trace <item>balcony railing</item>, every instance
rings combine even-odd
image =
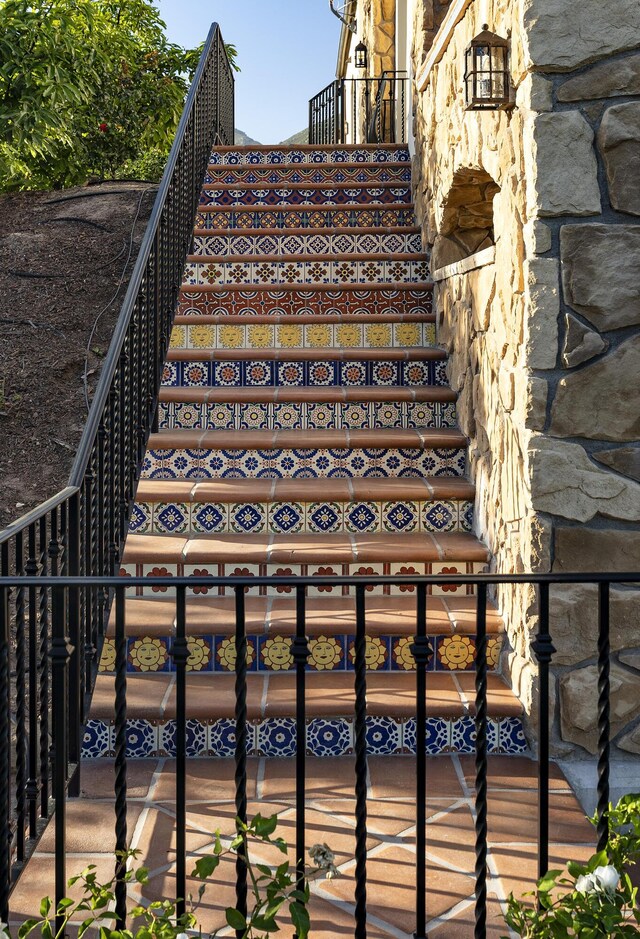
[[[188,647],[187,589],[229,587],[235,591],[235,768],[237,817],[247,820],[247,637],[245,621],[245,590],[262,586],[288,588],[296,595],[296,634],[292,649],[296,676],[295,723],[296,749],[296,851],[298,880],[303,881],[305,849],[306,694],[308,646],[306,608],[307,588],[348,587],[355,592],[355,734],[356,864],[354,935],[358,939],[366,937],[367,895],[367,667],[365,658],[368,590],[378,585],[399,585],[416,595],[415,628],[412,650],[415,661],[416,769],[415,784],[415,901],[417,939],[425,939],[425,923],[430,901],[426,881],[426,743],[428,667],[434,651],[427,633],[427,607],[433,585],[473,585],[476,591],[475,738],[475,939],[486,938],[488,821],[487,808],[488,737],[487,680],[487,604],[489,591],[534,583],[538,592],[538,631],[532,646],[539,672],[538,729],[538,872],[547,873],[549,854],[550,709],[549,680],[554,651],[549,590],[565,584],[598,584],[598,703],[597,830],[599,850],[607,844],[610,752],[610,584],[640,584],[640,572],[623,574],[374,576],[342,577],[155,577],[154,589],[174,588],[176,624],[172,650],[176,679],[176,895],[178,913],[183,911],[186,894],[186,788]],[[127,843],[127,698],[126,591],[149,583],[143,577],[62,577],[50,575],[0,577],[0,817],[0,918],[8,922],[11,888],[54,809],[56,901],[66,892],[66,802],[78,773],[78,753],[71,746],[79,718],[76,709],[83,692],[81,661],[102,646],[103,629],[93,635],[92,597],[99,596],[105,609],[115,609],[115,766],[114,779],[116,848],[124,850]],[[247,911],[247,867],[237,864],[236,908]],[[126,922],[126,884],[118,882],[116,912],[120,926]],[[15,743],[11,739],[10,714],[16,714]],[[57,566],[57,551],[51,550],[52,568]],[[49,694],[54,707],[49,724]]]
[[[341,145],[349,143],[407,143],[406,122],[407,110],[408,79],[405,72],[385,71],[380,78],[337,79],[309,101],[309,143],[317,145]]]

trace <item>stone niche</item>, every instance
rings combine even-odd
[[[432,269],[441,268],[470,256],[475,253],[495,245],[493,200],[500,188],[487,172],[480,168],[461,168],[454,175],[452,185],[444,200],[442,216],[439,233],[435,240],[432,253]]]

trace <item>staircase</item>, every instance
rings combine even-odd
[[[131,758],[175,753],[175,694],[170,651],[176,611],[170,589],[154,585],[154,577],[172,575],[327,575],[474,573],[486,568],[488,550],[472,533],[474,486],[465,478],[466,440],[456,426],[455,395],[447,384],[445,352],[437,346],[428,267],[411,206],[409,153],[402,146],[221,148],[214,151],[206,177],[163,378],[157,431],[150,439],[120,573],[148,577],[148,586],[131,592],[126,603],[128,646],[128,747]],[[416,615],[414,588],[388,586],[367,590],[368,748],[374,754],[415,753],[415,679],[411,647]],[[287,587],[250,589],[247,596],[249,748],[257,756],[291,756],[295,751],[295,679],[291,643],[295,630],[295,599]],[[188,756],[234,756],[234,592],[195,587],[187,596],[187,630],[189,635]],[[345,755],[353,749],[355,599],[346,587],[308,589],[309,678],[307,683],[308,751],[317,756]],[[475,600],[468,587],[433,587],[428,598],[428,628],[434,650],[427,682],[427,752],[474,752]],[[490,752],[521,753],[526,749],[519,702],[497,673],[503,624],[496,611],[488,610]],[[112,623],[104,647],[83,750],[88,758],[113,755],[114,646]]]

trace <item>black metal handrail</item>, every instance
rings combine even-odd
[[[55,617],[46,578],[60,574],[97,578],[102,581],[117,572],[148,437],[154,427],[160,383],[186,257],[190,246],[199,195],[212,145],[234,143],[234,77],[218,24],[211,25],[188,95],[90,410],[67,487],[0,532],[0,576],[17,578],[12,617],[16,693],[12,711],[16,721],[15,770],[16,811],[12,838],[15,863],[20,866],[47,813],[50,781],[48,760],[50,675],[64,651],[51,625]],[[82,727],[97,668],[97,657],[111,600],[107,589],[94,583],[92,587],[71,586],[66,599],[69,638],[72,648],[65,747],[70,767],[79,764]],[[8,660],[0,665],[0,693],[7,694]],[[0,908],[4,907],[6,882],[0,857]],[[38,587],[19,581],[22,575],[38,576]],[[9,782],[0,778],[0,804]],[[0,705],[0,721],[10,716]],[[72,792],[77,786],[77,774],[70,781]]]
[[[405,71],[385,71],[380,77],[336,79],[309,101],[309,143],[317,145],[343,145],[349,140],[353,143],[407,143],[406,126],[408,79]]]
[[[307,587],[347,587],[356,593],[354,705],[356,826],[355,837],[356,868],[354,934],[359,939],[366,936],[367,896],[367,673],[365,653],[368,587],[395,585],[415,592],[416,614],[412,651],[415,662],[416,698],[416,842],[415,885],[416,939],[426,939],[426,917],[430,902],[426,879],[426,737],[428,666],[435,652],[427,631],[428,590],[435,585],[472,585],[476,587],[475,736],[475,939],[487,939],[487,850],[491,823],[487,802],[488,746],[487,608],[489,587],[535,585],[538,593],[538,625],[532,649],[538,669],[538,875],[546,873],[549,858],[550,672],[555,652],[549,602],[551,587],[572,584],[598,585],[598,630],[593,642],[597,649],[598,693],[597,837],[599,851],[606,845],[608,834],[610,743],[610,585],[640,585],[640,572],[607,573],[347,576],[153,577],[154,588],[175,588],[176,628],[171,652],[176,674],[176,898],[181,912],[186,894],[186,798],[188,614],[186,590],[196,588],[232,587],[235,594],[235,635],[236,649],[234,707],[236,732],[235,767],[237,817],[247,821],[247,667],[246,590],[263,586],[291,588],[296,596],[296,632],[292,650],[296,679],[295,718],[296,736],[296,859],[305,857],[306,689],[309,648],[306,613]],[[8,921],[11,886],[49,813],[48,798],[50,778],[55,812],[55,891],[58,901],[66,892],[66,808],[71,771],[68,748],[69,716],[75,681],[71,604],[74,592],[100,589],[109,600],[115,597],[115,690],[114,713],[115,747],[114,783],[116,848],[124,849],[127,843],[127,694],[126,591],[150,584],[148,578],[56,576],[54,562],[50,576],[0,577],[0,779],[0,918]],[[28,779],[18,764],[12,775],[9,715],[13,690],[9,681],[9,662],[16,661],[16,673],[27,671],[30,690],[41,637],[51,627],[53,751],[36,747]],[[23,715],[21,730],[30,749],[33,739],[41,744],[48,731],[48,712],[45,708]],[[239,910],[247,909],[247,870],[240,860],[236,870],[236,901]],[[11,651],[10,637],[11,614],[29,625],[22,648]],[[27,843],[19,841],[20,827],[12,831],[11,818],[28,816],[38,822]],[[120,880],[116,894],[116,913],[121,927],[126,923],[126,885]],[[301,880],[305,872],[299,860],[298,875]]]

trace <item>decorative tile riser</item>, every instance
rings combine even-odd
[[[197,212],[194,228],[214,231],[239,230],[307,228],[314,229],[325,228],[329,229],[344,228],[379,228],[412,227],[416,224],[412,207],[379,206],[366,208],[336,208],[323,211],[315,211],[303,208],[284,211],[256,211],[249,209],[234,209],[222,211],[211,210],[207,212]]]
[[[175,588],[154,585],[154,578],[179,576],[252,577],[284,576],[288,577],[307,576],[368,576],[458,574],[476,574],[486,571],[486,563],[480,561],[406,562],[332,563],[328,561],[320,564],[252,563],[156,563],[122,564],[120,570],[121,576],[149,577],[149,587],[127,588],[127,595],[142,597],[175,597]],[[430,585],[427,590],[428,596],[442,596],[450,599],[455,596],[474,596],[474,586],[448,584],[443,586]],[[408,585],[395,586],[382,585],[366,588],[367,596],[387,596],[408,597],[415,594],[415,587]],[[347,587],[318,586],[305,588],[307,597],[330,597],[355,596],[355,589]],[[247,595],[266,597],[293,596],[293,588],[278,586],[246,587]],[[196,587],[186,589],[187,596],[234,596],[234,588]]]
[[[369,385],[379,387],[422,387],[430,385],[443,386],[447,384],[446,365],[444,360],[410,361],[352,360],[345,361],[327,360],[239,360],[230,359],[222,361],[170,361],[165,364],[162,381],[163,387],[319,387],[360,387]]]
[[[250,150],[212,150],[209,161],[210,166],[218,166],[293,164],[373,163],[404,162],[410,163],[410,156],[407,147],[387,147],[377,148],[361,148],[349,149],[345,148],[305,149],[284,148],[280,150],[272,148],[258,148]]]
[[[354,753],[354,723],[352,717],[338,718],[312,718],[307,721],[306,751],[310,756],[333,757]],[[416,752],[416,720],[412,718],[402,720],[391,717],[367,717],[367,750],[370,755],[409,754]],[[296,753],[296,732],[294,718],[272,718],[247,724],[247,753],[254,756],[289,757]],[[176,721],[155,722],[139,719],[127,721],[127,756],[134,759],[175,755]],[[187,757],[233,757],[235,753],[235,722],[230,719],[221,719],[208,723],[192,719],[187,721]],[[475,750],[475,723],[472,717],[467,716],[454,719],[428,718],[426,722],[426,751],[430,756],[445,753],[473,754]],[[488,752],[514,755],[527,753],[527,746],[521,719],[516,717],[489,718],[487,724]],[[82,754],[84,758],[114,757],[115,729],[113,725],[103,721],[89,720],[86,726]]]
[[[226,429],[230,430],[259,429],[271,430],[284,429],[352,429],[399,428],[415,429],[430,428],[454,428],[457,424],[455,402],[370,402],[354,405],[332,402],[331,403],[253,404],[160,403],[158,413],[159,429]]]
[[[393,233],[328,233],[271,235],[267,234],[243,235],[230,234],[220,235],[195,235],[192,253],[219,257],[263,254],[268,255],[288,254],[293,255],[360,254],[389,253],[422,253],[421,235],[416,233],[409,234]]]
[[[300,315],[383,314],[407,316],[432,312],[432,291],[423,289],[335,290],[245,290],[237,289],[212,292],[200,291],[181,291],[177,311],[179,315],[193,316],[206,315]]]
[[[290,188],[286,187],[271,189],[250,188],[244,189],[203,189],[200,195],[200,206],[240,207],[245,206],[309,206],[319,205],[340,206],[393,205],[410,203],[410,188],[406,186],[393,187],[357,186],[346,188],[327,187],[318,189]]]
[[[425,476],[464,476],[466,462],[466,449],[443,450],[393,449],[372,450],[307,449],[262,450],[148,450],[143,463],[142,477],[152,479],[267,478],[345,478],[356,477],[419,478]]]
[[[403,321],[399,323],[346,323],[263,324],[255,325],[248,323],[228,325],[186,325],[174,326],[171,336],[171,348],[193,349],[304,348],[422,348],[432,346],[436,343],[436,323]]]
[[[196,673],[233,672],[236,664],[235,635],[221,635],[187,636],[190,657],[187,662],[187,671]],[[142,635],[127,638],[127,672],[134,673],[176,672],[172,651],[173,636],[150,637]],[[292,637],[277,635],[248,635],[247,640],[247,667],[252,672],[293,672],[295,668],[292,652]],[[355,671],[354,635],[319,635],[310,639],[307,672]],[[366,636],[366,662],[368,671],[415,671],[415,662],[411,649],[414,636]],[[460,672],[474,670],[477,654],[475,637],[453,635],[429,637],[433,652],[428,665],[428,671]],[[104,674],[114,674],[116,658],[115,639],[106,638],[98,671]],[[502,637],[490,637],[487,641],[487,666],[490,671],[495,671],[499,661]]]
[[[471,531],[473,518],[473,502],[460,500],[435,500],[425,501],[403,500],[380,501],[325,502],[219,503],[136,503],[132,513],[129,530],[138,534],[207,534],[222,533],[308,533],[323,534],[336,532],[367,533],[380,532],[419,532],[436,534],[457,531]]]
[[[205,285],[235,287],[252,284],[280,286],[285,285],[347,284],[404,283],[424,283],[430,280],[429,264],[424,260],[354,260],[341,260],[269,261],[225,262],[187,262],[183,278],[184,289]]]
[[[206,172],[204,182],[226,185],[258,185],[266,183],[283,185],[311,183],[332,185],[336,183],[361,183],[373,185],[384,182],[411,183],[411,167],[406,163],[400,166],[391,165],[378,167],[373,165],[345,166],[297,165],[293,166],[247,167],[243,169],[236,167],[229,168],[211,167]]]

